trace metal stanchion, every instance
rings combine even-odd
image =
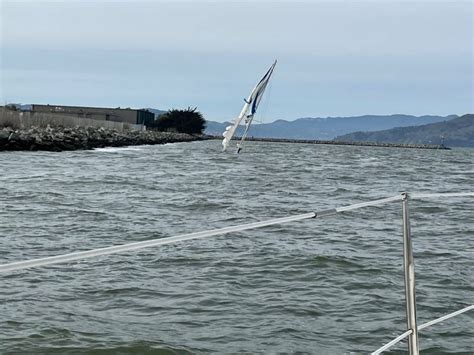
[[[415,274],[413,254],[411,238],[410,225],[408,206],[408,193],[403,193],[402,204],[403,217],[404,265],[405,284],[406,302],[407,324],[407,328],[412,331],[408,339],[408,346],[410,355],[419,355],[418,329],[417,331],[416,310],[415,287]]]

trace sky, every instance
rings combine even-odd
[[[474,112],[473,1],[392,1],[388,0],[368,1],[198,1],[0,1],[1,42],[0,71],[0,103],[39,103],[109,107],[155,108],[164,110],[197,107],[207,120],[227,121],[237,116],[246,96],[276,58],[278,63],[259,109],[260,119],[265,122],[280,119],[292,120],[302,117],[354,116],[368,114],[458,115]]]

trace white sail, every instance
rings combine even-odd
[[[224,138],[222,142],[224,152],[227,149],[233,136],[234,136],[235,132],[242,121],[245,117],[245,131],[238,146],[237,153],[239,153],[242,147],[242,145],[246,137],[251,124],[255,113],[261,100],[269,80],[272,74],[277,61],[275,61],[270,68],[263,77],[254,88],[251,92],[246,100],[244,105],[239,115],[236,119],[232,121],[230,126],[228,126],[223,134]]]

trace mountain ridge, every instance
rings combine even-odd
[[[419,126],[397,127],[391,129],[369,132],[354,132],[336,137],[335,140],[346,142],[367,142],[390,143],[413,144],[443,144],[449,147],[474,147],[474,114],[467,114],[447,121],[438,122]]]
[[[441,116],[431,115],[416,116],[401,114],[395,114],[391,115],[365,115],[349,117],[305,117],[290,121],[279,119],[271,123],[257,124],[253,124],[250,133],[251,136],[261,138],[315,139],[330,140],[342,135],[358,131],[375,131],[400,127],[414,126],[445,121],[457,117],[456,115]],[[207,126],[204,133],[211,135],[221,135],[230,122],[223,122],[207,121]],[[239,135],[244,131],[240,126],[236,134]]]

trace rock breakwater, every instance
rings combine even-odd
[[[115,147],[150,144],[161,144],[177,142],[186,142],[206,139],[206,137],[181,133],[150,131],[130,131],[120,132],[110,129],[87,127],[66,128],[49,126],[45,128],[34,127],[26,130],[16,130],[7,127],[0,130],[0,151],[13,150],[33,150],[56,151],[90,149],[110,146]]]
[[[408,148],[421,149],[436,149],[449,150],[450,148],[443,145],[418,144],[414,143],[395,143],[373,142],[342,141],[336,140],[317,140],[295,139],[269,138],[265,138],[247,137],[248,141],[276,142],[287,143],[295,143],[314,144],[337,145],[365,146],[374,147]],[[219,137],[215,137],[215,139],[222,139]],[[239,137],[234,139],[240,139]]]

